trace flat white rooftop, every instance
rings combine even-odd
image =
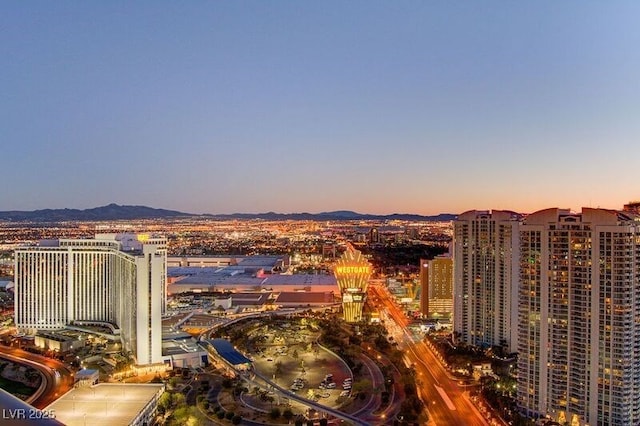
[[[68,426],[101,425],[106,423],[110,426],[129,425],[154,397],[158,393],[164,388],[164,384],[108,384],[104,383],[89,387],[82,387],[73,389],[47,407],[47,410],[53,410],[57,420]]]

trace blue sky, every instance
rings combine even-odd
[[[616,208],[639,196],[640,114],[640,2],[513,2],[369,1],[339,2],[260,1],[162,2],[8,2],[0,12],[0,135],[4,181],[0,189],[0,210],[51,208],[88,208],[111,203],[146,205],[199,213],[327,211],[345,209],[371,213],[409,212],[427,214],[493,208],[529,211],[556,206],[578,209],[582,206]]]

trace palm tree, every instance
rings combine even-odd
[[[274,365],[274,380],[275,378],[275,377],[280,375],[282,372],[282,364],[280,361],[276,361],[276,362]]]

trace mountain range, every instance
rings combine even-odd
[[[105,206],[82,210],[76,209],[46,209],[31,211],[8,211],[0,212],[0,221],[19,222],[51,222],[84,221],[128,220],[143,219],[151,219],[187,217],[198,217],[223,220],[236,219],[289,220],[315,220],[320,221],[333,220],[397,220],[420,221],[447,221],[455,219],[456,214],[441,214],[434,216],[426,216],[414,214],[398,214],[382,215],[362,214],[351,211],[337,211],[317,213],[279,213],[271,212],[254,214],[250,213],[241,213],[213,215],[209,214],[199,215],[170,210],[153,208],[145,206],[135,206],[119,205],[113,203]]]

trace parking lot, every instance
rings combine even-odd
[[[251,332],[256,336],[263,336],[256,346],[256,350],[252,355],[254,362],[254,368],[262,374],[269,377],[281,387],[308,399],[316,401],[328,406],[339,407],[350,394],[352,383],[352,375],[346,364],[336,355],[316,344],[317,334],[304,330],[287,327],[281,329],[266,326]]]

